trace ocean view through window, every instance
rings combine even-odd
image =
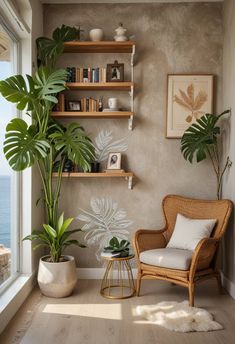
[[[11,170],[5,157],[3,151],[3,144],[5,137],[5,132],[6,126],[12,118],[16,116],[16,108],[10,103],[0,96],[0,287],[12,277],[16,275],[18,270],[19,244],[18,204],[18,198],[19,194],[18,189],[18,177],[16,173]],[[17,73],[17,45],[14,39],[0,22],[0,80],[6,79],[12,75]]]

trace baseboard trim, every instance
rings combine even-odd
[[[234,300],[235,298],[235,284],[231,281],[222,273],[221,274],[222,282],[223,286],[228,292],[232,297]]]
[[[78,279],[102,279],[104,275],[105,271],[105,268],[77,268]],[[136,278],[137,273],[137,269],[132,269],[134,279],[135,278]],[[114,278],[118,277],[117,276],[116,272],[115,274],[114,272]]]

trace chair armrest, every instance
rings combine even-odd
[[[167,242],[165,238],[164,233],[166,230],[164,227],[164,229],[156,230],[145,230],[141,229],[136,232],[134,237],[133,244],[137,255],[138,257],[140,253],[144,251],[158,248],[162,248],[166,247]]]
[[[193,254],[192,259],[189,276],[189,279],[192,280],[194,279],[194,276],[197,270],[201,270],[204,269],[209,268],[210,264],[212,261],[214,257],[219,244],[219,240],[214,238],[205,238],[201,240],[200,240]]]

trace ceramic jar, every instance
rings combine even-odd
[[[108,101],[108,105],[111,110],[113,110],[113,111],[118,109],[118,99],[116,98],[109,98]]]
[[[104,33],[102,29],[97,28],[95,29],[90,30],[89,34],[91,41],[102,41],[103,37],[104,37]]]

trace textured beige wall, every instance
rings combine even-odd
[[[32,170],[32,229],[40,229],[44,220],[44,209],[43,202],[39,202],[36,206],[37,201],[42,195],[42,189],[40,181],[40,177],[36,167],[33,167]],[[42,4],[37,0],[31,0],[30,2],[32,9],[32,33],[31,37],[32,61],[31,60],[32,66],[32,71],[35,72],[35,67],[37,63],[36,56],[37,58],[36,51],[36,45],[35,40],[43,34],[43,13]],[[44,253],[44,249],[40,249],[36,251],[32,251],[32,271],[36,271],[38,267],[38,262],[40,258]]]
[[[223,66],[223,96],[224,108],[231,108],[232,112],[231,115],[229,132],[227,131],[228,135],[226,137],[226,149],[233,163],[232,167],[226,177],[224,181],[223,196],[229,198],[235,202],[235,183],[234,179],[235,149],[235,99],[234,95],[235,93],[235,1],[231,0],[226,0],[224,4],[224,43]],[[235,284],[235,243],[234,217],[225,236],[223,251],[223,268],[225,276]]]
[[[130,229],[131,237],[137,228],[156,228],[162,225],[161,200],[167,193],[174,193],[192,197],[215,198],[215,179],[210,166],[206,161],[194,167],[185,161],[180,152],[180,140],[165,139],[166,107],[166,85],[168,73],[211,73],[216,75],[217,79],[217,109],[221,111],[221,93],[222,45],[222,6],[218,3],[199,3],[195,4],[120,4],[44,5],[44,34],[49,37],[54,28],[62,24],[73,25],[81,25],[86,35],[91,28],[101,27],[105,30],[105,39],[112,39],[114,31],[120,21],[129,29],[129,34],[135,35],[137,50],[135,73],[136,91],[135,104],[136,118],[134,131],[128,133],[126,120],[80,120],[80,122],[93,137],[100,129],[112,129],[116,139],[128,135],[129,148],[126,153],[125,166],[136,173],[136,185],[132,191],[128,190],[125,180],[111,180],[83,179],[65,180],[62,191],[62,199],[59,207],[69,216],[76,216],[79,212],[79,207],[87,209],[91,197],[110,196],[122,207],[127,210],[128,217],[135,221]],[[61,66],[92,65],[100,66],[113,61],[116,56],[80,55],[65,54],[60,62]],[[69,252],[76,256],[79,267],[98,267],[93,248],[83,249],[72,248]],[[122,105],[127,104],[128,97],[118,92]],[[119,57],[118,61],[127,63],[127,57]],[[76,99],[79,95],[75,92],[70,98]],[[105,97],[117,95],[108,92]]]

